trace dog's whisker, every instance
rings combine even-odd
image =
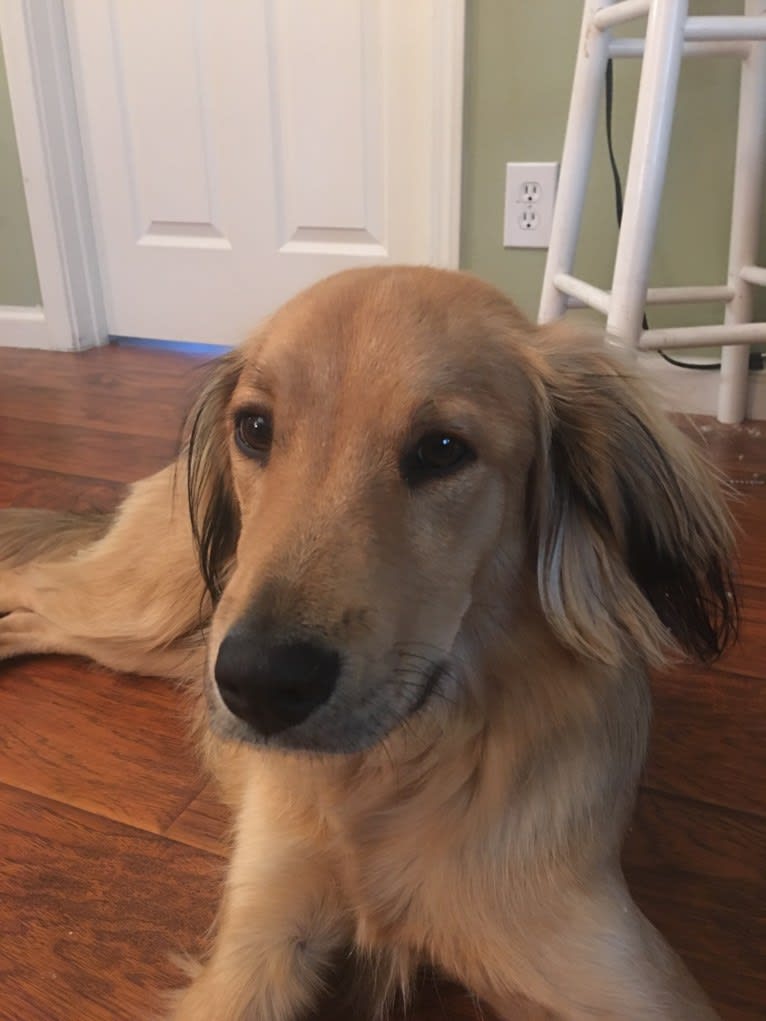
[[[405,642],[395,642],[392,647],[397,652],[401,650],[405,652],[412,651],[419,649],[429,650],[436,654],[439,659],[444,658],[448,655],[443,648],[432,643],[416,641],[409,641]]]
[[[429,699],[433,698],[438,699],[452,706],[456,706],[458,704],[457,700],[453,699],[436,685],[429,693]],[[404,678],[398,680],[398,687],[412,690],[418,693],[422,692],[424,686],[422,682]]]

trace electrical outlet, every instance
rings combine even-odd
[[[519,229],[525,232],[538,230],[539,226],[539,218],[536,209],[532,206],[524,205],[519,216],[518,223]]]
[[[542,192],[542,188],[539,181],[535,180],[523,181],[520,191],[520,197],[522,202],[529,203],[534,203],[540,200]]]
[[[549,245],[558,172],[558,163],[506,163],[504,237],[504,247],[545,248]]]

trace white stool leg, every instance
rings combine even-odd
[[[726,306],[725,321],[726,325],[752,322],[752,285],[741,278],[742,266],[756,264],[761,216],[762,181],[766,156],[766,42],[752,42],[749,56],[743,62],[741,78],[728,276],[728,284],[734,291],[734,299]],[[745,346],[723,347],[718,404],[718,421],[731,424],[740,422],[745,417],[748,380],[749,348]],[[766,14],[766,0],[746,0],[745,13],[751,15]]]
[[[646,299],[649,272],[664,181],[683,47],[685,22],[688,12],[688,0],[653,0],[649,17],[625,196],[624,212],[616,256],[609,315],[607,321],[607,340],[621,347],[635,350],[641,331],[642,315]]]
[[[599,115],[601,97],[608,53],[609,34],[593,28],[593,17],[596,12],[611,5],[614,0],[586,0],[577,56],[550,240],[542,288],[538,319],[542,323],[558,319],[566,310],[566,297],[558,291],[553,282],[558,273],[571,273],[580,226]]]

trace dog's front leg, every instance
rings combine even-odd
[[[201,628],[210,613],[189,522],[183,466],[171,466],[135,485],[100,537],[94,538],[92,522],[85,520],[82,537],[83,545],[76,553],[72,529],[56,531],[54,515],[48,536],[36,515],[30,517],[28,548],[25,553],[23,512],[15,513],[6,524],[0,515],[0,659],[24,654],[57,653],[84,655],[113,669],[188,679],[198,677],[204,668],[205,644]],[[3,549],[15,552],[20,563],[3,569]],[[46,551],[41,560],[33,551],[42,545]],[[56,549],[57,534],[63,545]]]
[[[236,840],[212,953],[190,986],[181,993],[169,1018],[173,1021],[296,1021],[303,1018],[320,996],[335,954],[351,935],[348,919],[344,914],[332,865],[313,842],[311,829],[292,814],[288,795],[278,796],[260,776],[248,782],[238,820]]]
[[[621,877],[615,874],[574,890],[563,888],[546,903],[541,899],[531,908],[507,911],[507,918],[499,918],[495,907],[488,904],[485,913],[475,907],[471,917],[482,938],[465,933],[456,957],[440,962],[492,1006],[503,1021],[517,1018],[518,993],[549,1010],[562,1021],[696,1021],[717,1021],[718,1016],[679,958],[634,905]]]

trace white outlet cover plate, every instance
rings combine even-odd
[[[549,244],[559,165],[555,162],[516,162],[506,163],[503,247],[535,248],[547,248]],[[529,199],[530,193],[535,197]],[[535,225],[530,227],[530,221]]]

